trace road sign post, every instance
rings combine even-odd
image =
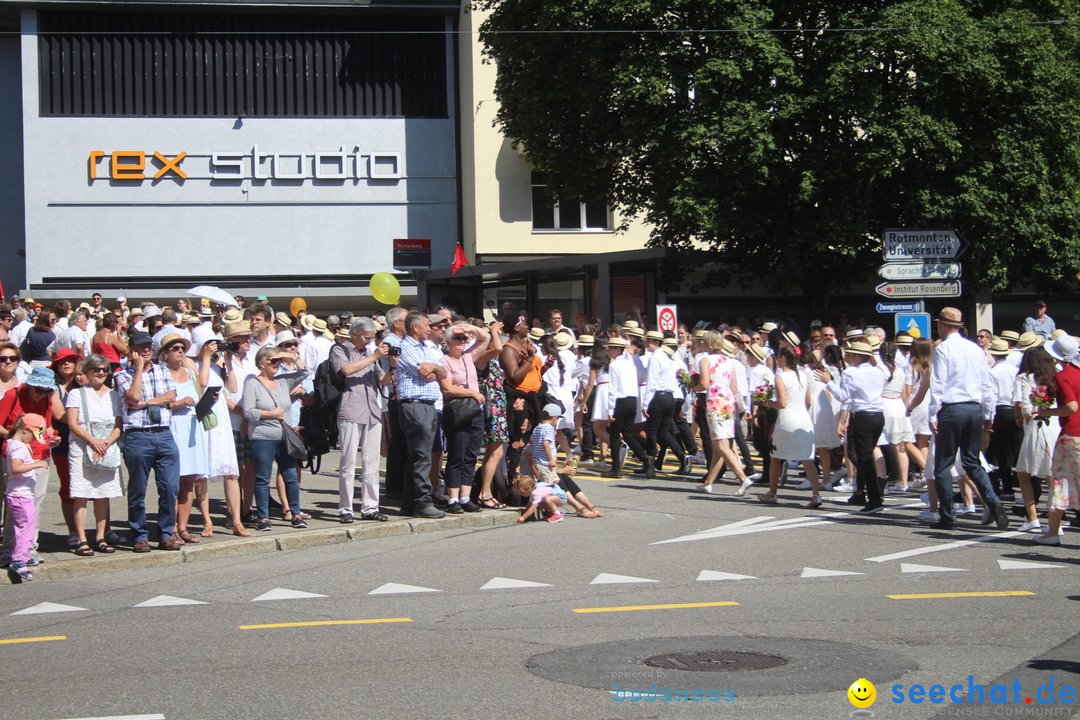
[[[968,242],[954,229],[901,229],[894,228],[882,230],[883,255],[885,262],[905,262],[950,261],[958,258],[968,249]]]
[[[898,281],[960,279],[962,269],[960,263],[913,263],[903,262],[897,263],[889,262],[879,267],[878,275],[884,279]]]
[[[961,280],[951,280],[949,281],[898,282],[887,282],[879,284],[875,289],[878,294],[890,298],[918,298],[941,297],[959,297],[961,293]]]
[[[931,316],[927,313],[918,312],[920,313],[897,313],[894,317],[895,329],[895,333],[906,332],[914,338],[920,338],[931,339]]]

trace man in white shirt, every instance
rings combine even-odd
[[[1014,468],[1018,458],[1023,435],[1021,427],[1017,426],[1013,396],[1018,370],[1007,357],[1010,352],[1008,343],[996,338],[990,345],[989,352],[996,360],[995,364],[990,370],[990,379],[993,389],[995,406],[987,458],[996,469],[992,478],[994,489],[1003,499],[1015,499]]]
[[[675,360],[662,350],[663,334],[658,331],[648,331],[645,336],[645,341],[649,358],[647,365],[646,382],[643,400],[645,406],[646,428],[646,449],[650,457],[656,458],[658,453],[658,439],[677,456],[680,466],[677,474],[690,475],[691,467],[681,443],[675,435],[674,415],[676,406],[675,398],[679,388],[677,377],[677,366]]]
[[[153,336],[153,341],[152,350],[156,357],[160,347],[160,343],[163,338],[170,334],[178,334],[182,335],[177,312],[173,308],[166,307],[161,312],[161,319],[163,324],[159,330]]]
[[[27,333],[33,327],[33,323],[28,319],[28,314],[25,309],[16,307],[11,310],[13,326],[9,334],[9,339],[11,343],[19,347],[25,339]]]
[[[611,338],[608,342],[608,350],[611,361],[608,369],[609,377],[609,395],[608,406],[611,419],[609,429],[612,468],[602,475],[607,478],[620,478],[622,457],[621,443],[625,442],[631,451],[643,464],[646,477],[655,477],[653,458],[648,455],[633,430],[637,413],[638,397],[638,372],[633,359],[627,351],[628,343],[624,338]]]
[[[964,471],[976,486],[989,512],[983,522],[995,521],[999,529],[1007,529],[1009,522],[1005,509],[998,498],[980,461],[982,430],[990,430],[995,400],[983,349],[959,334],[963,316],[957,308],[945,307],[940,313],[937,322],[941,342],[933,353],[931,376],[929,415],[931,429],[935,432],[935,480],[939,504],[939,521],[931,525],[936,529],[953,529],[955,525],[951,468],[959,451]]]
[[[59,334],[56,344],[56,349],[68,348],[78,352],[81,356],[86,357],[90,356],[91,338],[87,332],[89,321],[87,311],[80,309],[74,313],[69,322],[69,327]]]
[[[560,332],[568,333],[572,338],[576,338],[574,331],[563,324],[563,317],[561,311],[557,309],[552,309],[549,314],[549,327],[546,333],[554,335]]]
[[[246,315],[251,325],[252,338],[251,342],[252,350],[256,352],[263,347],[272,347],[275,343],[271,323],[272,319],[269,309],[265,304],[257,303],[247,310]],[[327,357],[334,341],[330,340],[326,350]],[[316,366],[304,365],[313,372]]]
[[[316,317],[311,322],[313,336],[311,341],[305,345],[302,341],[300,346],[305,367],[314,372],[323,361],[328,359],[330,351],[333,345],[333,336],[329,334],[327,322]]]

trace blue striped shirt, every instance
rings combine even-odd
[[[435,401],[441,399],[441,389],[437,380],[424,380],[419,377],[418,368],[422,363],[430,363],[441,367],[442,354],[437,350],[407,335],[400,343],[401,352],[398,358],[395,375],[395,384],[399,400],[428,400]]]
[[[141,388],[143,401],[147,401],[171,391],[176,391],[176,386],[167,367],[157,362],[144,368]],[[171,422],[171,411],[168,405],[157,406],[160,412],[160,419],[156,423],[151,420],[149,409],[134,409],[125,405],[124,428],[168,427]],[[127,371],[116,375],[117,389],[123,398],[132,385],[136,371],[132,364]]]

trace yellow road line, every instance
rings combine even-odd
[[[740,605],[740,603],[732,601],[718,601],[712,602],[683,603],[621,606],[582,608],[574,608],[573,612],[582,614],[593,613],[605,613],[637,611],[683,609],[714,607],[727,607]]]
[[[1036,593],[1028,591],[987,591],[985,592],[963,592],[941,593],[903,594],[899,594],[887,595],[888,598],[898,600],[921,599],[935,599],[987,597],[1022,597],[1035,596]]]
[[[371,619],[333,620],[323,621],[310,621],[248,625],[241,625],[238,629],[245,630],[273,629],[282,628],[311,627],[346,625],[380,624],[389,623],[405,623],[412,622],[411,618],[373,618]]]
[[[45,642],[67,640],[66,636],[39,636],[37,637],[0,639],[0,645]]]

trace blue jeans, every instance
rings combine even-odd
[[[288,503],[294,517],[300,513],[299,492],[299,483],[297,471],[297,461],[289,455],[285,443],[281,440],[268,440],[254,439],[250,441],[251,454],[255,467],[255,499],[259,519],[267,519],[269,515],[269,483],[275,460],[284,479]]]
[[[964,471],[975,485],[987,506],[993,512],[1000,502],[980,461],[983,419],[980,405],[974,402],[943,405],[938,414],[938,430],[935,442],[934,472],[939,504],[939,514],[942,522],[955,523],[953,495],[952,470],[958,449]]]
[[[179,483],[179,453],[168,427],[161,432],[153,432],[129,430],[124,432],[123,457],[128,473],[128,520],[132,533],[132,542],[149,539],[146,524],[145,497],[150,470],[154,471],[158,496],[158,526],[161,540],[171,538],[175,528],[176,518],[176,505]]]

